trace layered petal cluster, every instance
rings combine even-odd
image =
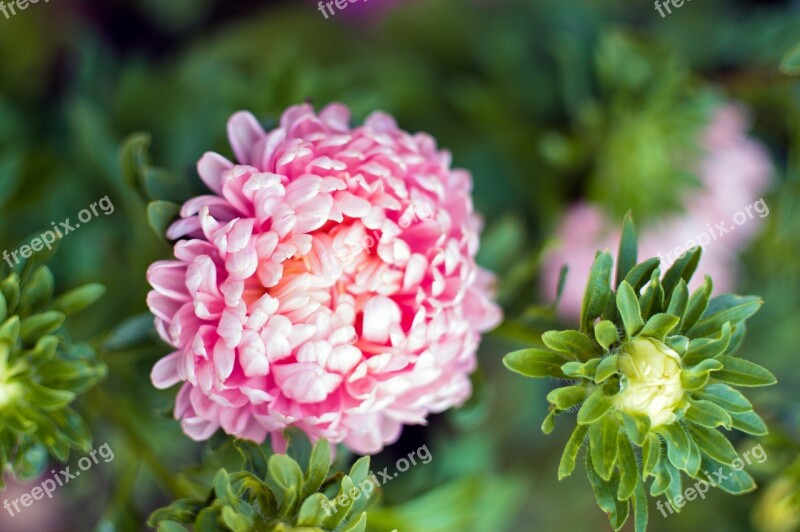
[[[160,336],[177,350],[156,364],[151,379],[159,389],[183,382],[174,411],[188,437],[202,441],[218,430],[259,442],[271,434],[274,446],[282,447],[282,429],[298,425],[314,439],[324,437],[361,453],[373,453],[397,439],[404,424],[424,424],[427,415],[462,403],[472,392],[468,375],[474,370],[480,333],[494,327],[502,315],[490,298],[491,275],[474,264],[481,224],[472,207],[470,173],[450,167],[450,154],[438,150],[431,136],[405,133],[388,114],[373,113],[362,126],[351,129],[348,108],[334,103],[316,115],[309,104],[288,108],[275,130],[266,133],[252,115],[243,111],[230,118],[227,131],[238,163],[211,152],[202,156],[197,172],[213,193],[188,200],[166,235],[175,242],[175,260],[156,262],[148,269],[149,303]]]
[[[698,245],[704,248],[703,259],[694,286],[699,285],[706,273],[714,278],[716,288],[722,291],[731,290],[735,281],[738,262],[737,254],[764,225],[762,220],[769,212],[768,206],[760,198],[767,188],[774,170],[767,148],[747,135],[749,125],[745,109],[735,104],[728,104],[717,109],[701,140],[705,153],[696,170],[703,189],[690,191],[684,201],[684,213],[663,219],[641,229],[639,244],[642,256],[659,256],[662,261],[662,272],[668,268],[687,246]],[[570,267],[561,300],[560,313],[570,317],[578,315],[587,279],[580,272],[589,272],[597,249],[615,249],[620,237],[617,220],[610,220],[597,205],[581,203],[574,206],[566,213],[556,231],[558,244],[545,255],[542,273],[542,290],[549,298],[555,294],[560,268],[565,264]]]

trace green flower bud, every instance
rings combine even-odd
[[[614,398],[617,408],[629,413],[647,415],[650,419],[651,427],[672,424],[676,419],[675,411],[685,394],[681,384],[681,363],[679,355],[672,349],[660,341],[646,337],[639,337],[628,342],[619,353],[618,362],[619,369],[623,376],[622,389]]]

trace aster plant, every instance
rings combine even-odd
[[[62,327],[67,315],[84,309],[101,296],[105,289],[99,284],[88,284],[53,298],[54,282],[52,272],[45,266],[34,267],[32,260],[0,281],[0,462],[18,478],[35,478],[46,468],[48,453],[61,461],[66,461],[72,448],[87,453],[91,448],[90,433],[81,416],[70,406],[78,396],[96,383],[105,373],[106,367],[96,359],[94,351],[87,345],[73,343]],[[4,482],[0,474],[0,488]]]
[[[298,429],[288,429],[286,433],[286,454],[272,454],[268,459],[260,446],[248,440],[235,440],[234,444],[244,460],[243,470],[231,473],[221,468],[216,474],[208,496],[204,499],[181,499],[153,513],[147,524],[163,532],[185,531],[190,529],[244,532],[255,530],[266,532],[364,532],[367,521],[366,509],[375,499],[377,482],[370,480],[369,457],[363,457],[354,463],[348,474],[336,473],[331,475],[331,448],[326,439],[319,439],[312,448],[305,434]]]
[[[166,228],[166,237],[174,242],[175,259],[155,262],[147,272],[152,289],[147,298],[160,337],[176,350],[155,364],[151,377],[157,389],[181,384],[174,411],[188,437],[203,441],[219,430],[261,443],[270,435],[279,449],[284,428],[297,425],[315,439],[322,437],[362,454],[375,453],[398,439],[404,424],[423,424],[429,414],[462,404],[469,396],[480,334],[498,324],[502,313],[491,300],[491,275],[475,264],[481,224],[472,206],[470,173],[450,167],[450,157],[429,135],[406,133],[386,113],[372,113],[361,126],[351,127],[349,110],[344,105],[330,104],[318,114],[307,104],[286,109],[277,128],[266,132],[251,113],[239,112],[229,119],[228,132],[237,163],[210,152],[199,160],[196,171],[211,192],[187,200],[179,210],[162,202],[149,205],[151,224]],[[141,173],[146,189],[152,174]]]
[[[673,503],[682,491],[682,474],[692,479],[707,480],[709,473],[729,467],[738,454],[720,428],[761,436],[767,433],[766,425],[745,397],[731,386],[764,386],[777,382],[767,369],[735,355],[743,341],[746,320],[762,306],[760,297],[726,294],[711,298],[712,281],[709,277],[691,294],[687,286],[700,260],[701,248],[693,248],[677,260],[662,276],[657,257],[637,264],[637,243],[631,215],[626,216],[616,264],[616,279],[612,287],[612,256],[607,252],[597,252],[585,293],[578,330],[548,331],[541,336],[546,349],[525,349],[507,354],[503,360],[508,369],[529,377],[548,377],[567,382],[548,393],[549,411],[541,428],[545,434],[552,432],[557,415],[577,409],[577,422],[559,463],[559,480],[571,475],[585,443],[585,467],[599,507],[606,512],[615,531],[624,525],[632,508],[637,532],[647,529],[646,483],[650,480],[650,496],[664,496]],[[731,471],[726,480],[717,479],[716,485],[730,494],[741,494],[755,489],[755,482],[745,470]]]

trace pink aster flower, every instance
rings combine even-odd
[[[238,112],[228,122],[229,138],[238,164],[212,152],[202,156],[197,172],[213,193],[188,200],[166,235],[176,241],[173,260],[156,262],[148,269],[149,303],[160,337],[177,349],[154,366],[151,381],[160,389],[182,382],[174,411],[188,437],[204,441],[217,430],[259,442],[271,434],[274,446],[282,447],[282,429],[298,425],[313,438],[325,437],[360,453],[375,453],[398,438],[404,424],[424,424],[428,414],[461,404],[472,393],[468,376],[475,368],[480,333],[496,326],[502,315],[490,298],[491,275],[474,264],[481,224],[472,207],[470,174],[450,167],[450,158],[429,135],[405,133],[388,114],[374,113],[359,127],[350,129],[348,108],[334,103],[316,115],[308,104],[287,109],[278,128],[267,134],[250,113]]]
[[[762,219],[770,212],[761,197],[768,186],[774,168],[765,146],[747,136],[749,123],[745,109],[734,104],[719,107],[701,139],[706,153],[699,163],[698,173],[704,190],[691,192],[684,202],[684,213],[639,228],[639,259],[660,256],[662,272],[671,265],[688,243],[703,246],[703,258],[689,288],[701,285],[705,275],[712,275],[716,291],[728,291],[733,288],[738,268],[737,253],[750,242],[763,224]],[[557,230],[557,245],[546,253],[543,263],[542,288],[545,294],[551,297],[555,294],[560,268],[565,264],[570,267],[562,296],[559,312],[566,317],[573,317],[579,314],[589,270],[597,250],[609,249],[615,254],[619,242],[621,220],[610,220],[597,205],[578,204],[568,209]]]

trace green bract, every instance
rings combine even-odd
[[[313,532],[364,532],[367,521],[366,509],[375,498],[378,484],[369,472],[369,457],[363,457],[354,463],[348,475],[331,474],[331,448],[325,439],[320,439],[312,448],[302,431],[290,429],[286,432],[288,441],[287,454],[274,454],[267,459],[261,447],[247,440],[236,440],[234,444],[244,459],[244,470],[230,473],[221,468],[215,476],[213,489],[205,500],[181,499],[151,514],[148,524],[163,532],[185,531],[191,528],[206,531]]]
[[[70,291],[53,300],[53,277],[48,267],[40,266],[34,270],[28,262],[20,275],[13,273],[0,282],[0,461],[4,468],[10,467],[15,476],[25,479],[39,476],[46,465],[48,453],[65,462],[72,447],[86,453],[92,448],[89,431],[79,414],[69,406],[77,396],[95,384],[106,372],[105,366],[96,359],[94,351],[86,344],[74,344],[62,333],[61,326],[66,316],[90,305],[103,294],[105,288],[96,284],[90,284]],[[0,487],[4,487],[1,474]]]
[[[690,295],[687,285],[699,262],[701,251],[698,247],[681,256],[662,277],[657,257],[637,264],[637,244],[631,216],[626,216],[616,267],[616,281],[612,290],[612,256],[607,252],[596,254],[583,302],[579,330],[549,331],[541,337],[547,349],[525,349],[507,354],[503,361],[510,370],[532,377],[552,377],[570,382],[548,393],[549,413],[541,428],[546,434],[552,430],[557,414],[577,407],[577,423],[559,464],[559,479],[571,474],[584,441],[588,441],[585,466],[599,506],[607,513],[615,530],[624,526],[632,504],[637,532],[647,528],[646,482],[653,477],[649,489],[651,496],[666,495],[672,502],[681,492],[681,471],[693,479],[704,479],[704,474],[729,465],[738,455],[719,428],[736,429],[754,435],[765,435],[768,429],[746,398],[730,386],[762,386],[777,382],[769,370],[735,355],[743,340],[746,320],[762,306],[761,298],[726,294],[711,299],[711,278]],[[734,495],[755,489],[753,479],[744,470],[734,471],[717,486]]]

